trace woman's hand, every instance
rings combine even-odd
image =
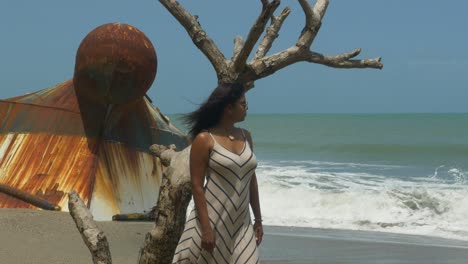
[[[202,230],[202,242],[201,246],[202,248],[210,253],[212,253],[215,246],[215,240],[216,242],[215,234],[212,228],[211,227],[204,230]]]
[[[261,221],[255,221],[254,225],[253,226],[255,234],[256,240],[257,247],[262,242],[263,234],[263,229]]]

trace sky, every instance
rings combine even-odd
[[[255,88],[247,93],[250,113],[353,113],[468,112],[468,41],[466,11],[468,7],[468,1],[460,0],[439,1],[431,0],[335,0],[330,2],[320,30],[312,46],[313,51],[331,55],[335,55],[361,48],[362,52],[357,58],[383,57],[384,69],[337,69],[310,63],[297,63],[255,82]],[[185,30],[157,0],[101,0],[97,1],[87,0],[75,1],[49,0],[43,1],[5,0],[0,2],[0,98],[4,99],[32,92],[53,86],[73,77],[76,51],[82,39],[93,29],[103,24],[117,22],[131,24],[145,33],[154,45],[158,58],[158,72],[148,95],[165,114],[185,113],[194,110],[210,93],[215,87],[217,82],[215,72],[210,63],[191,41]],[[245,39],[261,8],[260,0],[179,0],[181,4],[191,13],[198,16],[203,28],[227,57],[231,58],[234,38],[238,34]],[[296,0],[283,0],[276,14],[286,6],[291,7],[291,12],[269,54],[283,50],[294,45],[304,24],[304,16]]]

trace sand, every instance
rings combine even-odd
[[[458,264],[467,263],[468,257],[468,241],[461,241],[431,237],[403,235],[374,232],[281,227],[265,226],[265,237],[260,249],[262,263],[286,263],[303,264],[316,263],[325,264],[340,263],[381,264],[385,263]],[[73,221],[68,213],[17,209],[0,209],[0,264],[51,264],[58,263],[71,264],[92,263],[91,256],[75,226]],[[152,228],[153,224],[146,222],[97,222],[106,234],[111,248],[113,263],[118,264],[137,263],[138,252],[143,243],[145,234]]]

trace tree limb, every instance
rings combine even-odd
[[[312,62],[335,68],[369,68],[382,69],[383,65],[381,62],[381,58],[368,59],[362,60],[349,60],[360,54],[361,50],[360,49],[356,49],[351,52],[333,56],[329,56],[306,50],[306,51],[294,46],[290,48],[272,55],[261,60],[253,61],[248,68],[249,69],[244,77],[247,80],[257,80],[266,77],[291,64],[302,61]]]
[[[242,77],[244,81],[253,80],[257,80],[266,77],[283,68],[289,65],[302,60],[302,58],[298,47],[294,46],[287,49],[264,58],[260,60],[255,60],[250,63],[246,72]]]
[[[94,221],[92,215],[84,203],[76,192],[73,191],[68,194],[69,201],[68,204],[70,213],[86,245],[90,251],[93,259],[93,263],[98,264],[111,264],[112,262],[109,246],[107,239],[103,232],[99,229]]]
[[[274,40],[278,37],[278,33],[282,26],[284,21],[288,16],[290,13],[290,8],[286,6],[278,17],[273,16],[271,20],[271,23],[266,32],[265,36],[262,40],[258,48],[253,60],[257,60],[262,58],[267,54],[271,47]]]
[[[268,4],[269,4],[268,0],[261,0],[262,6],[262,10],[265,10]]]
[[[231,60],[227,61],[221,52],[203,30],[194,16],[190,14],[175,0],[159,0],[185,28],[198,48],[206,55],[214,67],[218,78],[218,83],[242,82],[248,91],[254,86],[254,81],[268,76],[289,65],[302,61],[317,63],[336,68],[371,68],[382,69],[381,58],[358,60],[350,60],[360,53],[359,49],[338,56],[329,56],[310,51],[311,46],[319,30],[330,0],[317,0],[312,8],[308,0],[298,0],[305,16],[305,25],[295,45],[283,51],[265,57],[277,37],[282,24],[290,12],[286,7],[278,17],[274,17],[273,13],[279,5],[279,0],[261,0],[263,10],[250,30],[244,44],[239,36],[235,38],[234,51]],[[267,23],[270,17],[272,21],[251,62],[246,62],[256,43],[265,29]]]
[[[303,30],[296,44],[299,47],[311,48],[310,47],[320,29],[323,16],[324,16],[330,0],[317,0],[315,4],[313,9],[309,6],[308,0],[298,0],[305,14],[306,22]]]
[[[305,61],[321,64],[331,67],[336,68],[369,68],[382,69],[383,65],[380,57],[371,59],[357,60],[349,60],[356,56],[360,53],[361,49],[356,49],[349,53],[345,53],[340,55],[332,56],[327,56],[319,53],[313,52],[309,52],[305,58]]]
[[[238,56],[244,44],[244,42],[241,36],[236,36],[234,40],[234,50],[233,55],[231,59],[231,60],[235,60],[233,59]]]
[[[159,0],[163,5],[179,22],[186,30],[193,42],[205,55],[209,60],[213,66],[215,70],[218,75],[227,67],[225,58],[222,52],[218,48],[212,39],[206,33],[198,22],[196,18],[183,8],[177,1],[173,0]]]
[[[270,3],[264,8],[254,24],[251,28],[247,38],[238,56],[233,59],[233,69],[237,72],[241,72],[246,65],[246,62],[252,50],[259,38],[263,32],[268,21],[272,16],[277,7],[279,6],[280,2],[279,0],[275,0]]]

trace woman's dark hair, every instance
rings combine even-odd
[[[183,121],[188,127],[189,131],[189,135],[192,139],[203,130],[209,129],[218,124],[223,114],[224,109],[229,105],[234,103],[241,98],[245,91],[243,85],[238,83],[232,84],[221,84],[217,86],[205,102],[201,104],[199,108],[183,117]]]

